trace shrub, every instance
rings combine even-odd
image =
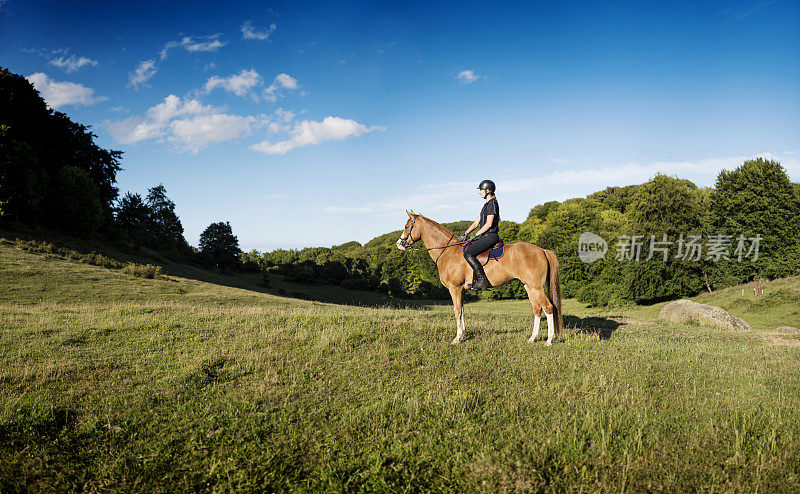
[[[148,264],[144,265],[132,263],[128,263],[121,271],[125,273],[134,276],[149,279],[159,278],[161,275],[161,267]]]

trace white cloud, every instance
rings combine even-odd
[[[228,41],[220,41],[220,33],[214,35],[193,37],[191,36],[185,36],[179,41],[171,41],[165,44],[164,48],[161,50],[160,55],[161,60],[165,60],[172,49],[182,47],[189,52],[207,51],[216,51],[220,48],[227,45]]]
[[[171,135],[166,139],[175,144],[178,149],[195,153],[213,144],[235,140],[250,134],[254,128],[263,124],[265,117],[231,115],[226,114],[199,115],[188,119],[178,119],[171,122],[170,127]]]
[[[477,74],[472,70],[462,70],[456,77],[460,84],[469,84],[475,82],[483,76]]]
[[[146,82],[150,80],[157,72],[157,68],[155,64],[155,60],[151,59],[139,63],[139,64],[133,72],[129,73],[129,82],[128,86],[138,90],[141,86],[146,86]]]
[[[290,132],[292,128],[290,122],[294,119],[295,115],[294,112],[280,108],[274,112],[275,119],[269,123],[268,129],[270,133],[275,133]]]
[[[49,106],[54,109],[67,105],[93,105],[108,99],[106,96],[94,96],[94,89],[75,83],[65,81],[61,83],[50,78],[45,73],[37,72],[26,77],[41,95]]]
[[[243,69],[237,74],[226,77],[214,76],[208,79],[200,93],[208,94],[218,87],[242,97],[250,96],[254,101],[266,100],[264,101],[274,102],[283,96],[286,91],[294,91],[300,88],[299,82],[288,74],[282,73],[277,75],[271,84],[263,89],[260,95],[253,90],[258,87],[264,84],[262,76],[254,69]]]
[[[74,72],[87,65],[95,66],[98,65],[98,61],[83,57],[77,57],[73,55],[67,58],[61,57],[49,60],[49,63],[57,67],[64,69],[68,73]]]
[[[250,146],[250,149],[267,154],[277,154],[282,155],[293,149],[311,145],[316,145],[329,140],[339,141],[351,137],[359,137],[370,132],[386,130],[381,126],[368,127],[353,120],[329,116],[320,121],[303,120],[295,123],[293,127],[289,132],[290,138],[286,140],[273,143],[266,141]]]
[[[264,41],[268,40],[270,36],[274,33],[276,29],[276,25],[273,23],[268,27],[263,30],[259,31],[254,30],[251,21],[244,21],[243,25],[241,26],[242,36],[243,39],[252,40],[257,40]]]
[[[264,89],[263,93],[266,100],[273,102],[277,100],[281,95],[281,89],[292,90],[296,90],[300,88],[298,81],[289,75],[284,73],[281,73],[275,77],[271,85]]]
[[[265,124],[269,120],[265,115],[251,116],[232,115],[224,113],[224,109],[204,104],[195,99],[183,99],[174,95],[169,95],[160,103],[148,109],[144,116],[136,116],[117,121],[104,121],[102,125],[109,130],[116,142],[127,144],[153,139],[158,141],[171,143],[176,152],[190,152],[195,153],[213,144],[235,140],[247,136],[256,128]]]
[[[210,77],[204,86],[203,90],[206,94],[217,88],[221,88],[233,93],[238,96],[243,97],[249,94],[256,98],[252,93],[252,89],[262,84],[262,78],[254,69],[243,70],[239,73],[225,78],[216,76]]]

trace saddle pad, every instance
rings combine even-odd
[[[490,259],[498,259],[503,256],[504,252],[505,245],[503,244],[498,247],[493,247],[488,251],[480,254],[475,257],[484,265],[487,264]],[[469,242],[462,246],[462,255],[466,248],[473,242]]]

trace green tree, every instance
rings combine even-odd
[[[544,221],[539,218],[534,216],[529,218],[520,224],[517,236],[517,240],[521,242],[526,242],[535,244],[539,244],[539,238],[544,231],[546,226]]]
[[[239,258],[241,251],[239,247],[238,238],[234,236],[229,222],[218,222],[210,224],[200,235],[199,245],[201,254],[212,264],[216,267],[226,269],[238,267],[240,263]]]
[[[184,230],[182,224],[175,211],[175,203],[167,197],[165,188],[162,184],[149,188],[146,200],[146,204],[150,212],[150,221],[151,235],[159,247],[170,248],[181,248],[187,245],[183,236]]]
[[[715,192],[712,197],[713,226],[719,234],[731,235],[734,246],[738,243],[736,239],[740,234],[749,239],[760,234],[759,257],[755,262],[733,260],[721,263],[716,267],[714,278],[718,280],[743,282],[760,275],[770,279],[800,273],[800,201],[795,192],[795,185],[791,183],[783,167],[778,162],[761,158],[747,161],[733,171],[724,170],[718,175]]]
[[[703,266],[709,262],[704,260],[699,262],[674,257],[678,254],[674,243],[682,235],[700,235],[703,222],[703,199],[708,195],[690,181],[657,173],[654,178],[636,188],[625,213],[630,219],[631,235],[641,235],[642,249],[639,261],[629,261],[622,263],[620,275],[622,280],[622,290],[625,297],[638,303],[650,303],[695,294],[702,289],[704,277]],[[670,248],[665,261],[662,253],[654,250],[652,259],[648,260],[651,242],[663,242],[666,234],[666,247]],[[651,244],[656,248],[660,244]]]
[[[636,233],[660,236],[666,233],[670,237],[676,236],[682,233],[693,233],[699,230],[701,222],[700,199],[697,186],[688,180],[657,174],[654,178],[638,187],[632,198],[629,208],[628,215],[632,220]]]
[[[601,203],[604,207],[612,209],[621,213],[625,213],[633,200],[635,194],[642,185],[628,185],[630,186],[618,187],[616,186],[608,187],[602,191],[595,192],[586,197],[589,199],[593,199]]]
[[[558,208],[560,204],[558,201],[550,201],[545,203],[534,206],[529,213],[528,219],[537,218],[542,221],[546,221],[547,217],[550,213]]]
[[[139,194],[135,194],[128,192],[119,201],[115,211],[115,220],[118,227],[129,234],[132,239],[139,243],[151,244],[150,240],[148,236],[152,228],[152,211]]]

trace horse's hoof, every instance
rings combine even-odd
[[[536,339],[531,337],[526,341],[529,343],[533,343],[537,340]]]
[[[461,343],[461,340],[457,338],[453,340],[452,339],[451,344],[453,344],[453,345]]]
[[[547,340],[545,344],[547,345],[545,346],[551,346],[553,345],[552,341]]]

